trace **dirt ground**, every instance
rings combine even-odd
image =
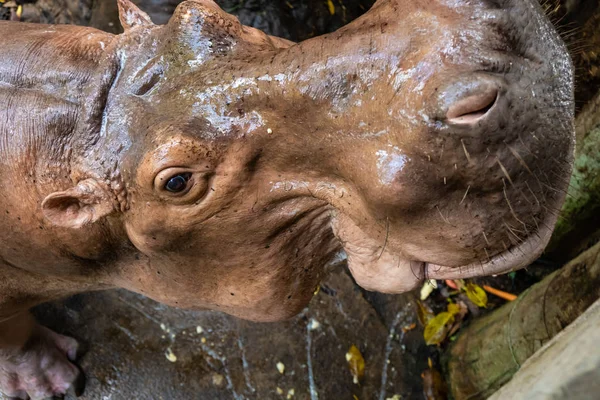
[[[411,294],[392,296],[371,294],[366,297],[343,269],[326,279],[307,309],[291,320],[278,323],[250,323],[216,312],[189,312],[168,307],[124,291],[112,291],[83,294],[64,301],[38,307],[34,312],[41,322],[60,332],[78,338],[85,348],[79,363],[87,376],[87,385],[83,400],[158,399],[172,400],[289,399],[307,400],[368,399],[412,399],[422,398],[421,372],[426,368],[427,358],[434,349],[426,347],[422,339],[422,329],[402,330],[416,321],[415,300]],[[345,356],[352,345],[357,346],[365,360],[365,373],[359,384],[354,384]]]

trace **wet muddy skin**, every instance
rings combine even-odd
[[[414,298],[409,294],[393,296],[369,294],[367,302],[363,292],[344,271],[338,271],[323,282],[321,289],[302,313],[289,321],[274,323],[251,323],[216,312],[192,312],[175,309],[125,291],[111,291],[83,294],[64,301],[40,306],[34,311],[40,322],[57,331],[77,338],[84,347],[79,363],[86,373],[87,385],[82,400],[157,399],[174,400],[287,399],[352,399],[354,394],[359,399],[388,399],[397,394],[403,399],[422,398],[420,372],[426,368],[429,351],[424,345],[420,326],[404,334],[402,328],[416,321]],[[365,359],[365,375],[359,385],[354,384],[344,355],[353,343],[359,348]],[[277,368],[279,361],[286,367],[282,375]]]

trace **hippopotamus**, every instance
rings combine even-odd
[[[535,0],[380,0],[364,15],[336,32],[295,44],[241,24],[210,0],[188,0],[179,5],[167,25],[158,25],[128,0],[118,0],[124,34],[114,35],[86,27],[1,22],[0,105],[0,390],[9,397],[39,399],[63,394],[78,380],[77,341],[37,325],[27,310],[37,304],[86,291],[123,288],[176,307],[217,310],[254,321],[274,321],[290,317],[305,308],[320,280],[330,269],[345,263],[358,284],[367,290],[398,294],[419,286],[427,279],[451,279],[509,272],[525,266],[540,255],[548,241],[565,195],[574,154],[573,68],[564,44]]]

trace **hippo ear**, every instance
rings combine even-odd
[[[185,44],[193,50],[201,51],[208,46],[212,48],[212,52],[222,52],[228,47],[234,43],[236,38],[240,36],[242,32],[242,26],[236,16],[225,13],[213,0],[188,0],[179,4],[169,21],[168,25],[175,29],[176,35],[181,43]]]
[[[126,31],[134,27],[139,26],[152,26],[154,25],[149,16],[129,0],[117,0],[119,13],[119,18],[124,30]]]
[[[67,228],[79,228],[92,223],[110,214],[116,210],[115,203],[115,196],[105,189],[95,179],[86,179],[75,186],[64,191],[52,193],[46,197],[42,203],[42,211],[47,220],[56,226]]]

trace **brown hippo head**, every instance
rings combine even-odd
[[[157,27],[133,4],[120,0],[121,18],[126,29],[107,49],[115,65],[94,90],[105,98],[98,127],[81,162],[81,175],[108,177],[120,208],[116,212],[99,185],[89,184],[80,191],[97,203],[93,213],[82,217],[77,206],[66,216],[46,200],[45,213],[57,223],[77,226],[108,216],[119,221],[140,262],[111,276],[113,283],[180,307],[211,308],[256,321],[286,318],[304,308],[327,269],[346,259],[356,281],[366,289],[397,293],[415,288],[426,278],[459,278],[501,273],[523,267],[540,255],[548,240],[560,209],[571,167],[574,137],[571,63],[565,47],[535,0],[381,0],[365,15],[336,32],[295,44],[244,26],[209,0],[182,2],[167,25]]]

